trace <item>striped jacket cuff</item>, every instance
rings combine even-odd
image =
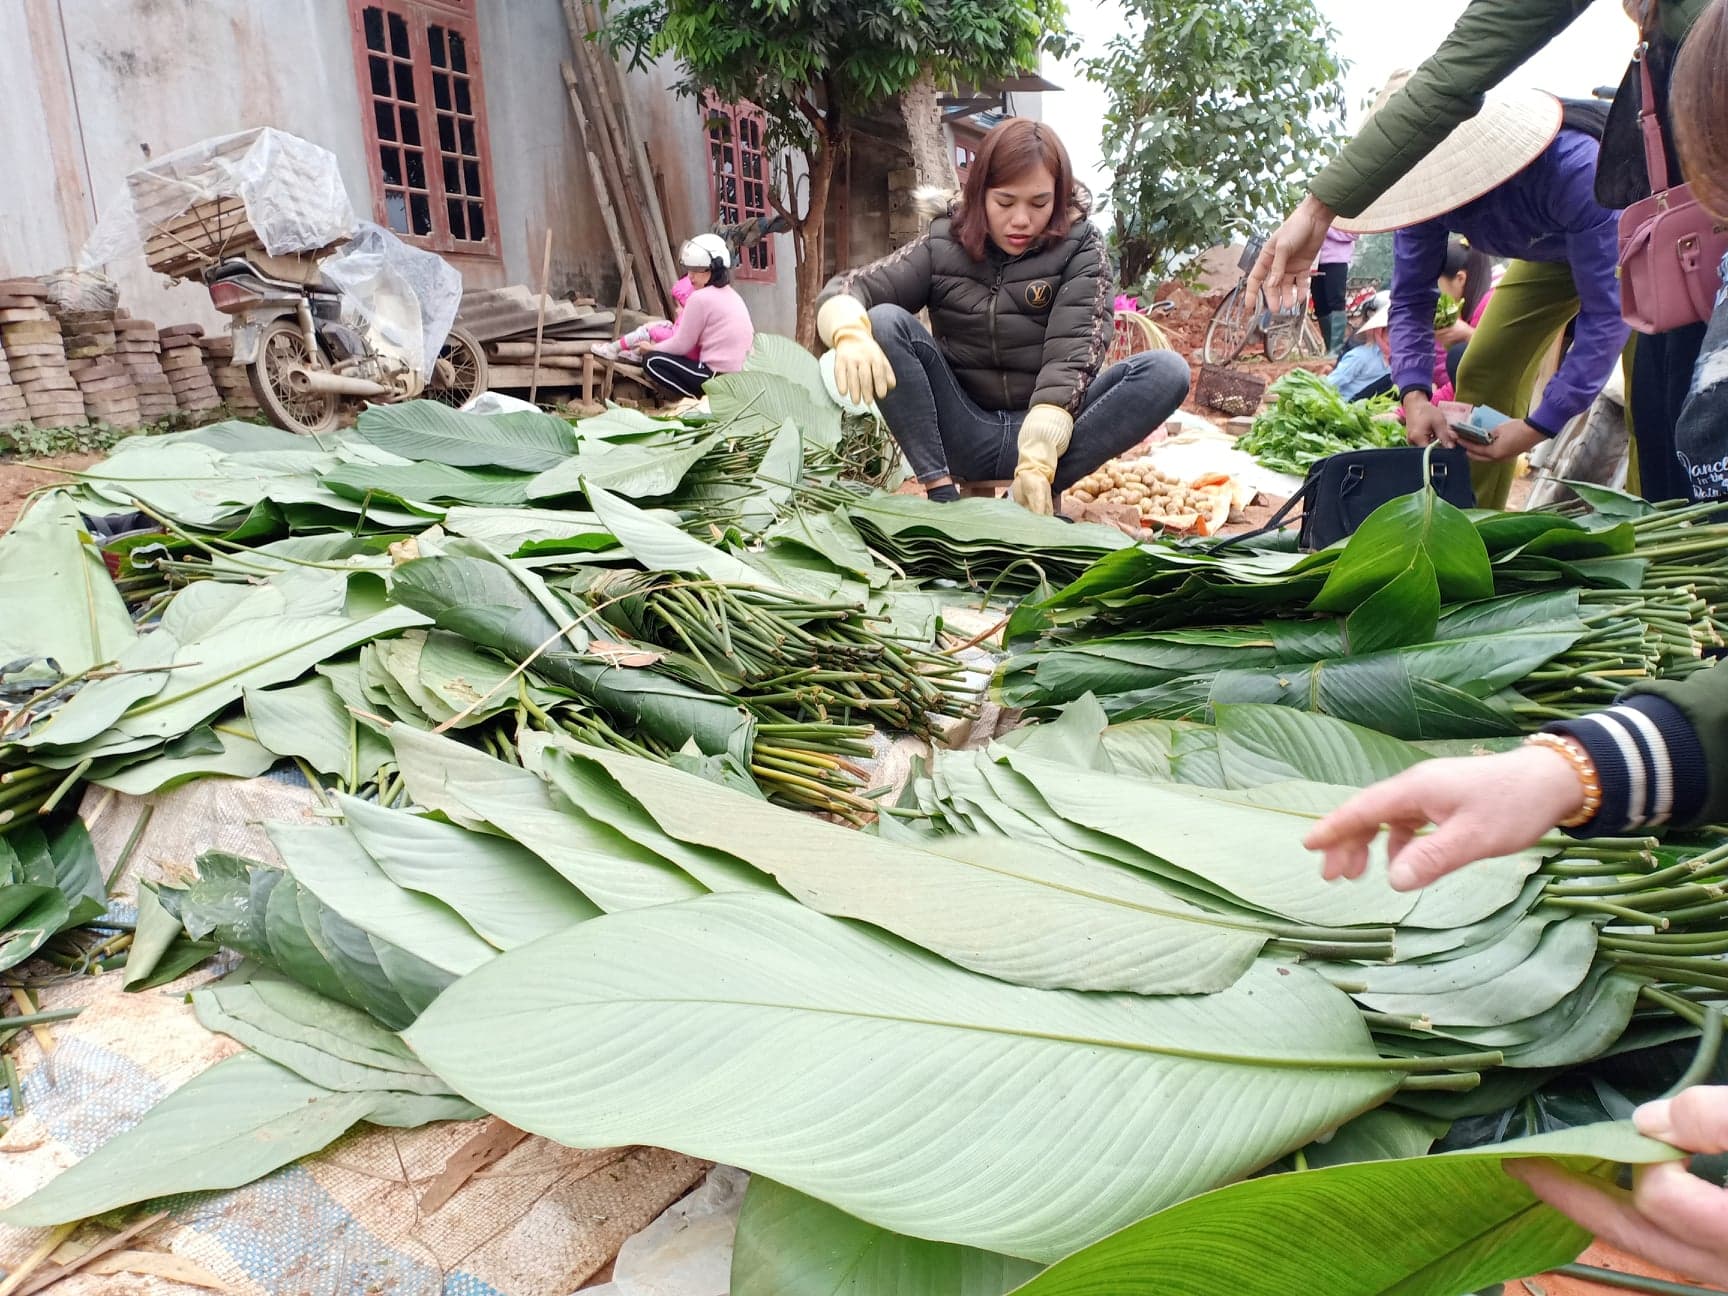
[[[1661,697],[1638,694],[1605,711],[1549,726],[1545,731],[1571,737],[1586,749],[1595,765],[1602,787],[1602,806],[1594,818],[1574,832],[1581,837],[1612,835],[1675,823],[1688,824],[1702,812],[1709,787],[1699,735],[1683,712]]]

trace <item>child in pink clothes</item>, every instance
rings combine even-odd
[[[675,321],[657,320],[642,325],[624,335],[615,342],[597,344],[594,351],[606,359],[620,359],[640,363],[644,357],[640,354],[648,343],[662,342],[673,335],[676,329]],[[690,297],[695,289],[690,277],[687,273],[677,281],[672,291],[677,317],[681,317]]]

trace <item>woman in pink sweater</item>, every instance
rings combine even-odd
[[[747,306],[731,284],[730,250],[717,235],[698,235],[683,246],[680,259],[695,287],[670,337],[649,342],[640,349],[649,353],[645,362],[646,373],[663,391],[682,396],[701,396],[704,383],[716,374],[741,372],[754,340],[754,330]]]

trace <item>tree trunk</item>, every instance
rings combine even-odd
[[[926,69],[897,98],[907,131],[912,162],[919,188],[936,188],[945,194],[959,188],[953,150],[949,146],[943,126],[938,101],[939,89],[930,71]]]
[[[819,138],[816,150],[809,158],[809,195],[807,208],[795,230],[796,268],[796,341],[814,352],[818,347],[815,323],[817,298],[825,282],[827,209],[839,151],[845,147],[845,136],[830,133]]]

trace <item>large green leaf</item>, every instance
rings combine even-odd
[[[839,444],[841,429],[841,410],[823,393],[817,394],[772,372],[745,372],[718,375],[705,384],[705,391],[716,419],[722,423],[776,429],[789,420],[801,430],[809,444],[831,449]]]
[[[1318,817],[1254,804],[1238,793],[1225,809],[1201,789],[1151,783],[1118,775],[1079,771],[1006,748],[1005,763],[1035,786],[1038,794],[1056,815],[1152,854],[1185,873],[1203,878],[1258,909],[1299,922],[1332,926],[1397,923],[1413,910],[1417,897],[1392,890],[1381,870],[1371,866],[1366,876],[1346,888],[1326,881],[1302,840]]]
[[[478,540],[503,553],[511,555],[524,551],[585,553],[598,552],[616,548],[616,542],[596,516],[583,511],[517,508],[494,508],[457,506],[447,510],[442,525],[450,534]]]
[[[1017,1290],[1024,1296],[1237,1296],[1241,1293],[1323,1293],[1327,1296],[1451,1296],[1558,1267],[1573,1260],[1589,1241],[1588,1232],[1537,1200],[1524,1185],[1503,1172],[1506,1159],[1550,1156],[1573,1170],[1610,1181],[1618,1163],[1641,1164],[1674,1159],[1678,1151],[1635,1134],[1628,1124],[1579,1128],[1464,1153],[1360,1163],[1251,1180],[1173,1206],[1061,1261]]]
[[[707,889],[679,869],[611,829],[582,815],[566,813],[560,795],[530,772],[507,764],[452,740],[396,724],[389,733],[414,803],[438,811],[468,828],[492,827],[538,855],[604,912],[663,904],[704,894]]]
[[[578,1147],[643,1142],[746,1167],[891,1230],[1042,1260],[1054,1259],[1160,1207],[1249,1172],[1385,1099],[1399,1080],[1383,1068],[1350,1001],[1310,973],[1256,964],[1235,987],[1216,995],[1155,998],[1026,989],[977,976],[890,939],[769,896],[732,894],[610,915],[502,955],[448,989],[405,1034],[415,1053],[469,1099],[520,1127]]]
[[[1349,539],[1312,607],[1319,612],[1349,612],[1423,560],[1431,567],[1442,598],[1446,602],[1493,597],[1494,591],[1492,571],[1484,543],[1467,515],[1441,498],[1431,487],[1395,499],[1377,508]]]
[[[582,495],[595,486],[632,499],[666,496],[675,492],[686,475],[713,448],[717,438],[710,437],[685,445],[654,446],[600,441],[585,442],[577,454],[535,477],[528,485],[527,498],[539,500]]]
[[[434,462],[455,467],[495,467],[535,473],[552,468],[577,450],[577,437],[568,423],[552,414],[526,410],[487,415],[468,413],[429,399],[402,403],[366,406],[355,427],[359,436],[406,459]]]
[[[365,505],[375,498],[436,516],[441,510],[436,506],[450,504],[483,505],[518,505],[526,502],[529,476],[495,470],[467,470],[430,462],[401,465],[348,464],[319,478],[320,484],[337,495]]]
[[[724,583],[777,588],[777,584],[760,571],[732,555],[688,535],[663,520],[596,485],[591,485],[588,493],[592,509],[618,541],[643,567],[651,571],[669,571],[698,575]]]
[[[748,756],[755,728],[750,716],[730,700],[699,690],[651,669],[621,668],[605,656],[550,648],[559,638],[585,649],[586,633],[574,615],[559,621],[535,598],[535,573],[521,571],[506,560],[454,556],[418,559],[403,565],[396,573],[395,592],[399,601],[430,616],[440,628],[453,631],[514,661],[525,661],[535,654],[531,669],[539,676],[565,686],[629,725],[635,725],[676,750],[693,741],[704,753]]]
[[[731,1296],[950,1296],[1001,1296],[1039,1271],[1037,1263],[976,1249],[909,1237],[874,1226],[759,1175],[752,1178],[739,1218],[731,1272]]]
[[[0,1215],[0,1220],[17,1227],[41,1227],[78,1220],[152,1198],[184,1192],[238,1187],[323,1148],[371,1112],[377,1096],[366,1092],[335,1093],[253,1053],[243,1053],[219,1063],[173,1092],[133,1126]]]
[[[245,690],[294,680],[325,659],[367,640],[426,622],[420,614],[404,607],[394,607],[356,618],[347,612],[348,586],[339,573],[323,580],[280,585],[272,583],[250,588],[200,581],[178,594],[164,615],[163,626],[177,646],[173,660],[177,668],[155,694],[132,704],[116,726],[125,735],[166,737],[180,734],[239,700]],[[92,690],[125,683],[124,677],[92,685]]]
[[[258,741],[273,754],[303,757],[316,771],[340,779],[354,787],[369,781],[389,758],[389,745],[369,726],[358,721],[343,704],[328,679],[314,675],[291,685],[270,689],[247,689],[244,694],[247,713]]]
[[[134,756],[118,757],[113,763],[103,762],[92,768],[88,775],[93,783],[128,795],[144,796],[204,777],[254,778],[266,772],[278,761],[278,756],[258,742],[244,718],[235,716],[206,727],[202,726],[169,742],[158,756],[139,761]],[[196,738],[210,738],[208,743],[187,741]]]
[[[66,492],[53,492],[36,503],[0,540],[0,662],[51,657],[67,675],[119,658],[137,636],[125,603],[113,584],[98,548],[88,540],[79,512]]]
[[[398,886],[379,866],[346,827],[276,824],[269,826],[269,836],[290,875],[322,903],[371,936],[402,948],[455,978],[488,961],[497,952],[442,900]]]
[[[345,1092],[399,1091],[434,1096],[454,1097],[447,1086],[401,1046],[398,1038],[363,1013],[333,1003],[289,981],[269,982],[274,993],[267,999],[258,984],[223,985],[195,992],[191,998],[200,1023],[210,1030],[231,1037],[267,1059],[324,1088]],[[279,1006],[289,996],[302,1000],[306,1008],[293,1017]],[[315,1025],[305,1020],[315,1010],[325,1018]]]
[[[745,796],[653,762],[596,749],[571,759],[600,766],[669,834],[682,840],[733,854],[773,877],[799,901],[825,914],[870,922],[975,971],[1022,985],[1085,990],[1127,990],[1147,994],[1192,994],[1224,989],[1242,976],[1270,933],[1212,917],[1131,873],[1036,846],[973,838],[932,839],[924,851],[888,842]]]
[[[507,839],[469,830],[422,815],[386,809],[374,803],[339,795],[336,799],[351,832],[380,869],[400,887],[434,897],[453,909],[478,934],[497,949],[509,949],[596,916],[602,911],[527,848]]]

